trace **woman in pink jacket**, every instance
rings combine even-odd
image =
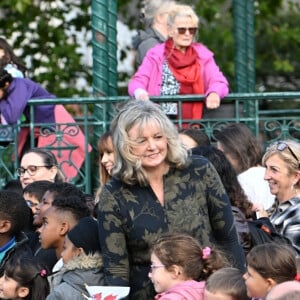
[[[206,96],[206,107],[209,109],[217,109],[220,105],[220,100],[228,94],[229,90],[227,81],[214,60],[213,53],[202,44],[194,42],[198,24],[198,17],[190,6],[184,5],[176,5],[168,16],[168,38],[166,42],[158,45],[148,51],[141,65],[129,83],[128,90],[130,96],[134,96],[138,100],[149,100],[150,96],[186,94],[197,94]],[[182,119],[201,119],[203,114],[203,102],[184,102],[183,106]],[[172,103],[166,103],[164,107],[165,112],[170,115],[177,115],[177,107]]]

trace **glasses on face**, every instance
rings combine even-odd
[[[26,171],[27,171],[27,172],[30,176],[34,176],[39,168],[46,167],[46,168],[50,168],[51,166],[46,165],[42,166],[39,166],[32,165],[28,166],[26,169],[23,167],[19,167],[16,171],[18,176],[20,176],[20,177],[24,175]]]
[[[283,150],[288,149],[291,154],[296,160],[298,162],[298,166],[300,169],[300,164],[299,160],[296,155],[290,147],[284,142],[279,141],[278,143],[277,141],[277,150],[280,151],[285,151]]]
[[[177,30],[178,34],[184,35],[188,31],[190,35],[194,35],[196,33],[197,29],[197,27],[187,27],[189,28],[182,27],[178,27]]]
[[[150,272],[152,273],[155,269],[165,267],[164,265],[150,265]]]

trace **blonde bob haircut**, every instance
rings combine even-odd
[[[174,5],[168,14],[167,23],[168,27],[171,28],[174,24],[176,18],[179,17],[190,17],[195,27],[198,27],[199,19],[192,7],[188,5],[184,5],[179,4],[175,5]]]
[[[289,171],[289,174],[295,174],[300,171],[300,145],[298,142],[291,140],[281,140],[283,141],[278,141],[270,145],[266,150],[263,156],[262,161],[263,166],[266,166],[266,161],[272,156],[276,154],[284,161]],[[297,190],[300,188],[300,179],[294,186]],[[286,145],[285,147],[281,148],[280,147],[281,144]]]
[[[133,154],[131,150],[133,146],[136,146],[136,143],[130,139],[128,133],[133,126],[138,125],[141,135],[148,125],[156,124],[160,127],[162,135],[166,136],[168,149],[166,160],[170,165],[176,168],[182,168],[187,165],[188,157],[188,153],[178,137],[178,132],[175,126],[164,113],[160,107],[160,106],[150,101],[131,100],[124,105],[113,120],[111,126],[112,137],[115,150],[115,164],[112,175],[115,176],[125,183],[131,185],[138,183],[142,186],[147,186],[149,183],[147,177],[147,172],[142,168],[141,158]]]

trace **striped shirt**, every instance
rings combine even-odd
[[[297,196],[283,203],[279,203],[276,198],[276,206],[275,210],[270,217],[271,222],[277,231],[279,233],[288,238],[291,242],[293,246],[296,250],[300,257],[300,196]]]

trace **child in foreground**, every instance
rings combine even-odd
[[[218,270],[211,275],[206,282],[204,294],[204,300],[248,300],[250,299],[247,295],[246,285],[243,279],[243,275],[239,269],[226,267],[228,268],[223,268]]]
[[[207,247],[201,247],[196,239],[188,235],[182,234],[166,234],[158,239],[152,248],[151,255],[151,268],[149,273],[149,277],[154,285],[155,291],[159,294],[154,298],[159,300],[174,299],[197,300],[204,299],[204,294],[205,280],[215,271],[227,265],[227,262],[221,252]]]
[[[45,300],[62,300],[66,299],[81,300],[88,297],[88,293],[84,285],[93,286],[100,286],[104,285],[104,276],[102,272],[102,259],[100,251],[100,245],[98,235],[98,225],[96,220],[91,217],[84,217],[67,234],[65,237],[64,248],[61,254],[64,264],[60,271],[53,276],[53,287],[50,294]]]
[[[264,244],[258,245],[251,249],[246,258],[247,262],[247,271],[243,276],[247,289],[247,296],[254,298],[265,299],[266,296],[271,289],[278,284],[287,281],[294,280],[297,274],[296,253],[291,246],[273,243],[268,243]]]
[[[49,284],[47,278],[47,273],[45,269],[36,261],[32,257],[24,256],[15,256],[6,263],[4,274],[0,279],[0,299],[22,300],[20,299],[29,300],[40,300],[45,299],[49,292]]]

